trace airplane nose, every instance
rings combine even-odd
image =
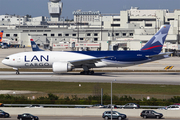
[[[5,60],[2,60],[2,63],[5,64]]]
[[[5,65],[7,65],[7,60],[3,59],[5,60],[2,60],[2,63]]]

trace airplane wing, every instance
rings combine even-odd
[[[163,57],[165,54],[167,56],[173,53],[174,52],[165,52],[167,53],[162,53],[155,55],[149,55],[151,56],[147,55],[146,57],[150,58],[159,57]]]
[[[99,62],[103,59],[111,57],[114,57],[112,56],[108,56],[104,57],[99,57],[87,59],[84,59],[71,61],[68,62],[76,66],[79,65],[89,64],[93,64]]]

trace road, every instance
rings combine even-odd
[[[78,73],[69,73],[59,74],[55,74],[51,72],[20,72],[20,75],[16,75],[15,72],[10,71],[4,72],[0,71],[0,80],[11,80],[30,81],[52,81],[71,82],[102,82],[106,83],[110,82],[115,79],[116,79],[116,83],[127,83],[146,84],[163,84],[176,85],[180,85],[180,73],[178,72],[112,72],[96,73],[93,75],[81,75]]]
[[[104,120],[100,117],[96,117],[82,116],[79,117],[75,116],[70,117],[66,116],[39,116],[39,119],[42,120]],[[132,117],[125,119],[128,120],[138,120],[143,119],[141,117],[135,118],[136,117]],[[11,118],[7,118],[7,120],[17,120],[17,116],[11,116]],[[170,120],[180,120],[178,119],[174,119],[176,118],[172,119],[174,118],[163,118],[161,119]],[[149,119],[148,117],[148,120],[155,120],[153,119]],[[3,118],[2,120],[4,120]]]

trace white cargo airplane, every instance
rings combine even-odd
[[[24,52],[11,55],[6,57],[2,62],[4,64],[12,67],[16,70],[16,74],[19,74],[19,68],[52,68],[54,73],[64,73],[72,70],[75,68],[83,68],[84,71],[81,72],[81,74],[94,74],[94,71],[92,71],[88,70],[92,68],[107,67],[125,67],[139,64],[149,62],[160,59],[166,58],[171,53],[160,53],[169,30],[170,26],[171,25],[163,25],[159,31],[140,49],[142,50],[134,51],[70,51],[66,52],[54,51],[43,51],[38,48],[33,50],[35,51],[31,52]],[[36,46],[32,44],[32,47],[36,48]]]

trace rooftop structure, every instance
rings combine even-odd
[[[74,18],[74,22],[97,22],[98,21],[99,22],[100,21],[100,17],[101,13],[98,11],[84,11],[78,10],[73,12]]]
[[[50,2],[48,2],[48,7],[49,13],[51,17],[51,21],[59,21],[60,19],[60,17],[63,5],[61,1],[60,3],[61,0],[50,0]]]

